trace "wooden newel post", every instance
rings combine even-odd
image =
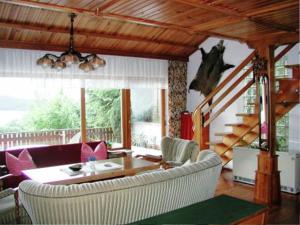
[[[254,200],[257,202],[270,205],[274,204],[278,204],[281,202],[280,187],[280,173],[278,170],[278,159],[277,155],[273,155],[268,151],[262,151],[262,149],[257,157],[258,161],[258,167],[256,171],[256,177],[255,175],[256,184],[255,182]]]
[[[267,125],[268,129],[267,133],[266,146],[262,147],[258,156],[258,167],[256,171],[255,181],[254,200],[258,202],[270,205],[274,204],[278,204],[281,202],[280,181],[280,173],[278,170],[278,157],[276,154],[276,129],[275,106],[276,102],[275,93],[274,57],[274,50],[273,46],[264,46],[258,49],[259,55],[267,61],[267,67],[264,73],[267,75],[267,89],[266,93],[267,97],[267,105],[266,109]]]
[[[200,146],[199,144],[200,148],[200,150],[208,149],[209,147],[209,145],[207,144],[209,141],[209,127],[211,126],[207,125],[208,126],[204,127],[205,120],[206,122],[209,118],[209,114],[208,112],[205,116],[201,115],[201,128],[200,126],[201,132]]]

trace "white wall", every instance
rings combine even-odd
[[[223,113],[215,120],[212,123],[210,129],[210,140],[215,142],[216,138],[214,135],[217,132],[230,131],[230,127],[225,127],[224,124],[227,123],[234,123],[239,122],[235,114],[242,111],[242,98],[240,98],[233,104]],[[233,64],[233,65],[237,66],[254,50],[249,49],[247,45],[234,41],[224,40],[224,44],[226,48],[224,54],[223,58],[225,63]],[[197,51],[189,57],[188,69],[187,82],[188,87],[195,76],[200,65],[202,60],[201,51]],[[200,95],[197,91],[191,90],[187,97],[187,110],[193,112],[196,107],[204,100],[203,95]],[[221,40],[217,38],[208,38],[201,46],[206,50],[204,51],[209,52],[212,47],[218,43]],[[235,69],[233,68],[224,72],[222,77],[220,83]],[[239,86],[235,89],[239,91]]]
[[[243,112],[243,100],[241,96],[237,101],[233,104],[215,120],[212,123],[210,129],[210,141],[217,141],[221,138],[214,135],[217,132],[224,132],[232,130],[230,127],[225,127],[224,124],[229,123],[235,123],[240,122],[238,117],[235,116],[236,113]],[[225,40],[224,45],[225,43],[226,48],[224,54],[224,59],[225,63],[229,63],[238,66],[254,49],[249,49],[247,45],[235,41]],[[292,109],[289,114],[289,151],[295,151],[300,152],[300,104]],[[196,74],[199,66],[200,66],[202,57],[200,51],[197,51],[189,57],[188,69],[187,82],[187,88]],[[196,107],[202,102],[204,98],[198,92],[191,90],[187,97],[187,111],[193,112]],[[299,44],[288,52],[288,64],[299,64]],[[218,43],[220,39],[216,38],[209,38],[201,45],[208,53],[212,47]],[[220,82],[221,83],[235,68],[225,71]],[[237,87],[231,96],[238,91],[240,87]],[[277,52],[281,49],[279,49],[275,52]]]

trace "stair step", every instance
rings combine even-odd
[[[222,155],[227,151],[229,150],[227,145],[223,143],[219,143],[219,144],[214,145],[214,150],[217,154]]]
[[[224,136],[223,139],[223,143],[227,145],[228,146],[232,146],[233,143],[237,141],[240,137],[232,133],[232,134]]]
[[[204,144],[208,145],[213,146],[220,144],[223,144],[223,142],[207,142]]]
[[[215,133],[215,136],[224,136],[229,135],[234,133],[230,132],[218,132],[220,133]]]
[[[246,141],[242,140],[238,141],[235,145],[234,143],[233,147],[243,146],[247,146],[248,144]]]
[[[251,144],[258,136],[258,133],[252,131],[248,133],[243,137],[243,139],[247,144]]]

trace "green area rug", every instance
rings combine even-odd
[[[149,224],[229,224],[239,220],[243,218],[256,213],[264,209],[265,206],[239,199],[224,195],[221,195],[214,198],[198,203],[179,209],[147,219],[133,223],[134,224],[144,225]]]

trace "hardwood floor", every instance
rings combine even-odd
[[[300,220],[300,195],[294,195],[281,192],[282,201],[281,205],[270,208],[267,221],[267,224],[299,224]],[[228,169],[223,169],[216,191],[216,195],[225,194],[238,198],[250,201],[253,201],[254,191],[254,186],[241,183],[237,182],[233,182],[233,178],[232,171]]]

